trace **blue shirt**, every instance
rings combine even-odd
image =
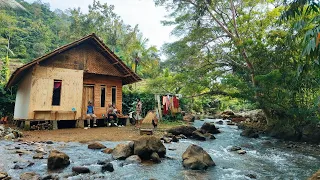
[[[93,114],[94,112],[94,107],[92,105],[88,105],[90,106],[87,106],[87,114]]]

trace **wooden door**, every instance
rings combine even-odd
[[[83,90],[82,107],[82,118],[85,119],[86,117],[86,113],[89,100],[91,102],[92,102],[93,107],[94,105],[94,86],[92,85],[84,85]]]

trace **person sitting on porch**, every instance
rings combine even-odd
[[[114,108],[111,103],[108,104],[107,117],[107,126],[114,125],[114,122],[117,122],[117,116],[114,112]],[[113,120],[112,122],[110,117],[114,118],[113,119]]]
[[[94,106],[92,106],[92,104],[89,100],[87,108],[87,112],[86,116],[87,120],[88,128],[90,128],[90,120],[92,117],[94,122],[93,126],[95,127],[97,126],[96,123],[96,117],[97,117],[94,113]]]

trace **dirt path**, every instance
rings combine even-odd
[[[70,142],[79,142],[102,141],[125,141],[132,140],[136,139],[140,137],[140,131],[133,126],[127,126],[125,127],[102,127],[86,129],[77,128],[67,129],[50,130],[28,131],[23,131],[24,136],[23,139],[25,141],[47,141],[49,140],[53,141]],[[154,131],[154,136],[161,137],[164,133],[165,129],[170,128],[172,126],[164,125],[160,125],[156,131]]]

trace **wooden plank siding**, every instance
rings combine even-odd
[[[107,111],[108,104],[112,102],[112,87],[116,87],[116,108],[122,112],[122,85],[129,84],[142,80],[137,75],[120,60],[94,33],[79,40],[56,49],[55,50],[32,61],[17,69],[10,78],[6,88],[12,87],[13,85],[18,84],[18,91],[17,95],[14,115],[14,119],[25,120],[29,121],[36,120],[72,120],[76,119],[83,125],[84,117],[88,103],[88,99],[92,99],[95,109],[95,113],[99,119],[103,118]],[[61,81],[61,94],[60,105],[52,105],[53,92],[55,80]],[[105,86],[105,107],[101,107],[101,86]],[[89,90],[84,88],[85,84],[92,85],[93,91],[91,88],[88,96],[84,96]],[[76,114],[72,113],[75,108]]]
[[[106,114],[108,104],[111,103],[112,96],[112,92],[111,90],[112,86],[116,86],[117,87],[116,94],[116,106],[118,109],[122,111],[122,82],[121,78],[113,77],[98,75],[91,75],[88,77],[85,73],[84,78],[84,84],[90,84],[94,85],[94,102],[93,102],[95,110],[95,114],[97,115],[97,118],[102,118],[102,114]],[[105,107],[101,107],[101,87],[103,84],[106,88],[106,92]]]
[[[122,77],[125,76],[111,64],[108,57],[104,56],[97,48],[92,45],[88,43],[84,43],[70,49],[62,53],[52,57],[40,63],[42,66],[51,67],[55,67],[71,69],[82,70],[86,73],[90,73],[106,75]]]
[[[39,110],[65,111],[71,111],[74,107],[77,112],[76,117],[77,119],[81,117],[81,113],[83,81],[83,70],[75,70],[60,68],[47,67],[43,67],[38,65],[33,69],[31,86],[30,99],[29,111],[27,119],[34,119],[34,111]],[[62,80],[61,91],[61,100],[59,106],[52,106],[52,102],[53,88],[54,80]],[[54,118],[52,114],[46,113],[40,113],[36,115],[36,119],[53,120]],[[71,112],[66,114],[58,114],[57,119],[62,120],[70,120],[74,119],[74,115]]]

